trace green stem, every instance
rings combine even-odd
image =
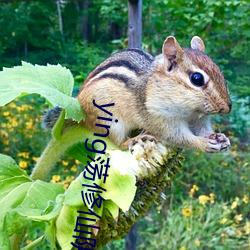
[[[45,180],[48,178],[51,171],[58,161],[63,153],[70,147],[79,142],[84,141],[88,138],[91,142],[96,139],[101,139],[93,135],[93,131],[88,130],[80,125],[76,125],[67,128],[63,130],[63,134],[52,138],[43,152],[37,163],[34,168],[30,177],[34,180]],[[14,235],[11,240],[12,250],[19,250],[21,246],[22,241],[25,235],[26,227],[22,234]],[[107,149],[117,148],[118,147],[109,140],[105,138],[105,142],[107,146]]]
[[[61,156],[68,148],[72,146],[78,142],[84,141],[88,138],[91,141],[98,139],[100,140],[100,137],[93,136],[93,131],[88,130],[80,125],[75,125],[64,130],[62,135],[58,138],[52,138],[51,140],[42,154],[33,170],[33,171],[30,177],[34,180],[40,179],[45,181],[49,174]],[[107,144],[107,148],[118,148],[113,143],[105,138],[105,143]]]

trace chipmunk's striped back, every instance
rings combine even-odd
[[[154,57],[146,52],[139,49],[126,49],[114,54],[108,58],[91,72],[87,78],[84,84],[86,85],[108,78],[117,80],[123,83],[127,86],[133,87],[133,83],[135,79],[138,79],[138,77],[148,72],[153,61],[154,61]]]
[[[81,122],[83,126],[100,134],[107,134],[108,127],[108,137],[117,145],[127,148],[131,131],[136,130],[146,131],[151,136],[165,145],[184,147],[194,147],[207,152],[218,152],[228,148],[230,144],[228,139],[222,134],[214,133],[209,118],[209,114],[226,114],[230,112],[232,106],[223,74],[211,59],[204,53],[205,46],[201,38],[194,36],[191,41],[191,48],[182,48],[174,36],[170,36],[164,41],[161,54],[155,57],[139,49],[127,49],[112,55],[93,70],[86,79],[77,97],[86,115],[86,119]],[[103,126],[96,126],[100,121],[101,116]],[[106,112],[97,107],[105,107]]]

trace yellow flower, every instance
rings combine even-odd
[[[186,250],[186,247],[182,246],[179,250]]]
[[[193,185],[189,193],[189,196],[192,198],[195,192],[199,190],[199,187],[197,185]]]
[[[18,125],[18,123],[17,122],[14,118],[11,122],[12,127],[17,127]]]
[[[4,138],[3,141],[3,142],[5,145],[9,145],[9,139],[8,138]]]
[[[0,130],[0,133],[1,137],[8,138],[8,136],[9,136],[7,132],[3,130]]]
[[[221,237],[224,238],[228,237],[227,236],[227,234],[223,232],[222,234],[221,232]]]
[[[250,234],[250,222],[249,221],[247,222],[246,223],[244,227],[244,230],[246,234]]]
[[[76,178],[73,176],[67,176],[66,179],[67,182],[71,182]]]
[[[55,183],[59,182],[61,177],[59,176],[61,175],[53,175],[52,178],[51,182],[54,183]]]
[[[62,164],[65,166],[68,166],[69,163],[66,161],[62,160]]]
[[[202,204],[204,206],[210,199],[208,196],[204,195],[200,195],[198,198],[200,204]]]
[[[199,239],[197,237],[194,242],[197,247],[200,247],[201,243]]]
[[[235,151],[232,151],[232,153],[234,156],[237,155],[237,150],[233,150]]]
[[[224,217],[224,219],[223,217],[220,221],[220,224],[225,224],[226,223],[228,219]]]
[[[228,163],[226,162],[221,162],[221,165],[226,167],[227,165],[228,167]]]
[[[236,236],[241,237],[243,233],[242,234],[241,230],[236,230]]]
[[[64,181],[63,186],[66,191],[67,187],[68,189],[69,183],[65,182]]]
[[[239,199],[237,196],[235,200],[232,204],[231,207],[231,209],[235,209],[239,204]]]
[[[18,153],[19,158],[20,157],[27,158],[28,160],[29,156],[29,152],[22,152]]]
[[[9,116],[9,112],[8,111],[4,111],[6,112],[3,112],[4,117],[5,116]]]
[[[12,102],[13,103],[11,103],[8,105],[12,108],[16,108],[16,104]]]
[[[17,106],[17,109],[19,112],[24,111],[30,109],[34,109],[32,107],[26,104],[19,106]]]
[[[76,172],[77,170],[76,164],[75,166],[74,164],[71,168],[71,171]]]
[[[192,209],[189,207],[184,208],[182,210],[182,214],[187,217],[189,217],[192,213]]]
[[[244,195],[243,200],[243,201],[246,205],[249,201],[249,199],[248,195]]]
[[[79,165],[80,164],[82,163],[78,160],[75,160],[75,164]]]
[[[25,161],[21,161],[20,163],[19,161],[19,165],[22,169],[26,169],[28,167],[28,163]]]
[[[214,201],[215,197],[214,193],[210,193],[209,195],[210,199],[210,203],[212,204],[216,201]]]
[[[39,157],[32,157],[33,161],[36,162],[38,161]]]
[[[33,126],[33,121],[31,120],[27,122],[26,123],[26,127],[27,129],[31,129]]]
[[[238,214],[240,215],[235,215],[234,218],[235,223],[238,224],[243,220],[243,218],[242,214]]]

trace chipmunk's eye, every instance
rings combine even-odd
[[[204,78],[202,74],[198,72],[194,72],[196,73],[191,73],[190,75],[190,79],[192,83],[196,86],[200,87],[204,85]]]

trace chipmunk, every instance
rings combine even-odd
[[[205,48],[203,41],[200,37],[194,36],[191,41],[191,48],[182,48],[174,36],[168,36],[164,42],[162,48],[162,54],[155,57],[140,49],[126,49],[112,55],[93,70],[87,77],[77,97],[87,116],[81,124],[91,130],[96,130],[97,116],[104,116],[104,112],[93,105],[93,99],[99,106],[114,102],[115,106],[104,108],[113,114],[113,121],[109,131],[109,138],[117,145],[125,147],[139,139],[153,139],[165,145],[181,147],[191,147],[208,152],[217,152],[229,148],[230,142],[224,134],[214,132],[210,121],[210,114],[226,114],[230,112],[232,106],[225,80],[219,68],[204,52]],[[145,132],[134,138],[128,139],[130,132],[138,128]],[[105,131],[102,127],[99,132]],[[106,123],[110,125],[110,121]]]

